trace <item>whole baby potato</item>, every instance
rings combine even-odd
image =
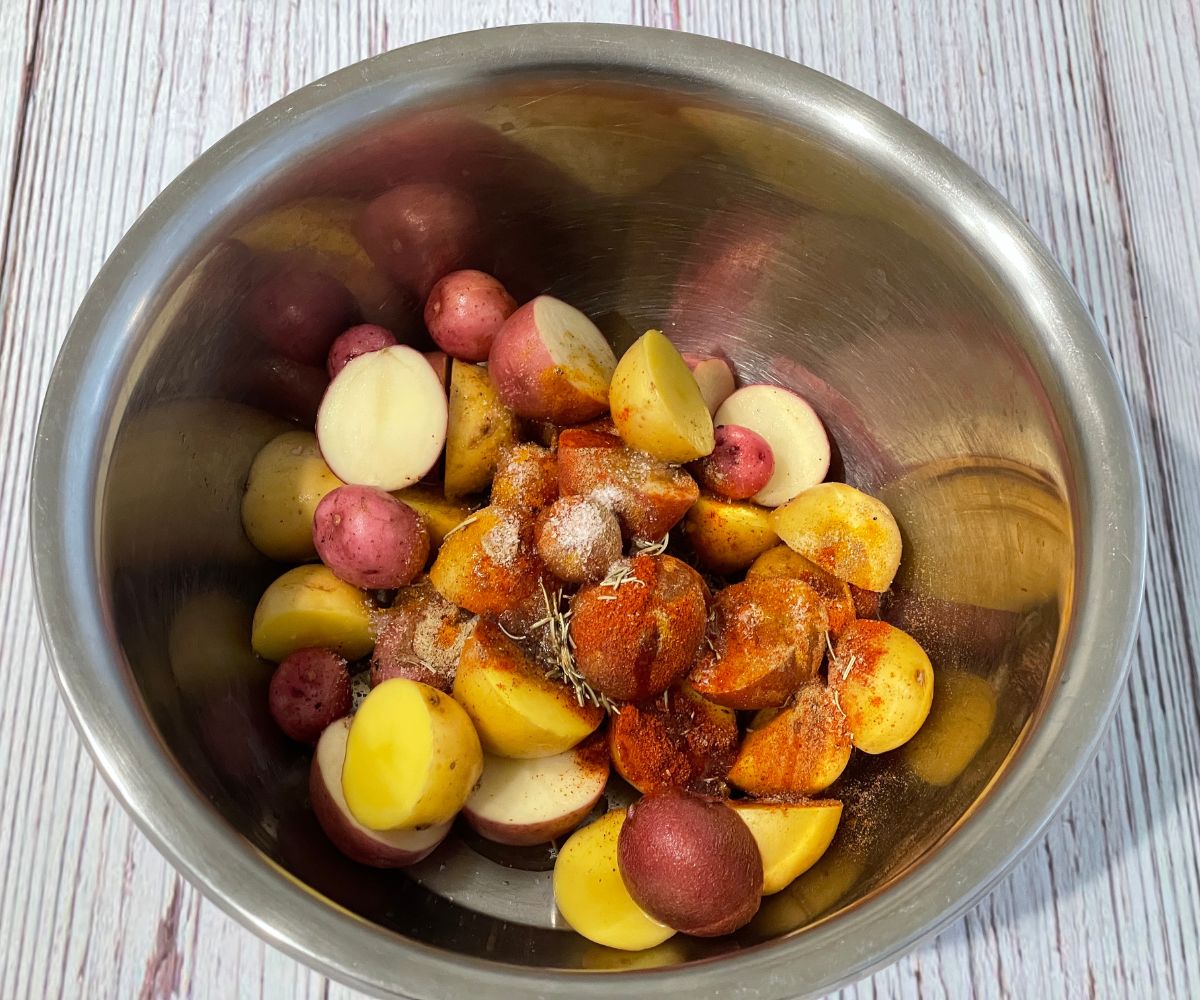
[[[331,490],[317,507],[314,515],[313,538],[317,552],[321,559],[339,578],[363,589],[389,589],[407,585],[420,573],[429,554],[429,534],[421,517],[414,510],[384,491],[370,486],[347,485]]]
[[[649,794],[629,807],[627,819],[619,834],[617,855],[620,872],[632,898],[647,914],[682,932],[707,938],[730,933],[748,923],[759,909],[764,881],[762,861],[756,842],[745,822],[726,803],[673,789]]]
[[[323,366],[333,341],[358,318],[358,307],[354,298],[341,282],[320,270],[299,266],[282,268],[269,275],[250,292],[241,310],[245,323],[275,354],[304,365]]]
[[[619,521],[614,513],[603,505],[587,497],[563,497],[551,504],[539,518],[535,526],[536,546],[546,566],[557,578],[569,583],[598,582],[604,578],[609,568],[622,555],[622,539]]]
[[[327,361],[327,369],[330,380],[334,378],[349,362],[360,355],[396,345],[397,341],[390,331],[381,326],[373,324],[359,324],[346,330],[335,339],[329,350]]]
[[[424,321],[430,335],[440,348],[453,358],[475,362],[487,360],[492,344],[502,324],[517,309],[517,303],[498,280],[490,275],[476,270],[460,270],[446,275],[433,286],[424,308]]]
[[[765,439],[755,431],[738,425],[728,424],[715,428],[715,447],[711,453],[694,464],[693,471],[700,485],[725,498],[736,500],[748,499],[763,490],[774,473],[775,463],[773,451]]]
[[[315,743],[326,727],[349,712],[351,707],[351,682],[345,658],[329,648],[311,647],[292,652],[276,667],[269,686],[269,707],[273,718],[286,735],[299,742]]]

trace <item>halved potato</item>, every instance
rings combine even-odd
[[[901,559],[901,535],[894,517],[881,501],[846,484],[830,482],[817,485],[803,491],[772,514],[772,524],[781,539],[792,549],[843,581],[870,591],[885,592],[894,578]]]
[[[502,403],[491,383],[486,368],[455,360],[451,370],[444,481],[446,496],[452,499],[483,490],[490,486],[503,450],[517,441],[517,426],[515,414]]]
[[[452,692],[476,725],[482,744],[489,753],[512,758],[548,757],[571,749],[599,726],[605,713],[593,704],[580,705],[567,686],[546,677],[544,670],[533,661],[493,623],[482,619],[464,644]]]
[[[834,838],[842,813],[842,803],[836,799],[794,802],[733,801],[729,804],[750,829],[762,856],[764,876],[763,894],[768,895],[782,890],[819,860]]]
[[[482,772],[481,744],[469,717],[452,698],[424,684],[404,679],[389,679],[371,690],[351,720],[342,773],[342,788],[349,811],[358,822],[372,830],[418,829],[448,822],[463,807]]]
[[[405,503],[421,515],[429,532],[431,551],[435,553],[439,550],[446,536],[471,515],[471,509],[467,504],[460,501],[447,499],[441,491],[435,487],[423,485],[415,485],[395,492],[393,496]]]
[[[849,585],[785,545],[780,544],[763,553],[756,559],[747,572],[747,579],[759,577],[781,577],[797,579],[806,583],[823,598],[828,613],[830,634],[836,637],[851,622],[857,617],[857,607],[854,594]],[[860,595],[873,593],[859,590]]]
[[[370,610],[365,596],[361,590],[341,580],[323,565],[307,565],[288,570],[268,587],[255,610],[252,626],[252,644],[254,651],[265,659],[278,662],[296,650],[311,647],[322,647],[333,649],[348,660],[361,658],[371,651],[374,641]]]

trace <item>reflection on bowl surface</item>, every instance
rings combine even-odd
[[[907,880],[914,861],[938,862],[940,841],[973,810],[1037,722],[1057,673],[1096,526],[1081,519],[1098,490],[1070,392],[1115,396],[1110,385],[1065,389],[1042,318],[999,268],[985,220],[1019,243],[1025,236],[933,142],[864,99],[812,73],[717,43],[689,40],[656,71],[638,69],[646,36],[617,32],[631,46],[610,65],[598,65],[583,44],[610,29],[566,29],[541,35],[544,59],[528,36],[420,49],[412,68],[391,55],[355,83],[344,75],[299,103],[295,122],[257,121],[240,142],[261,142],[259,160],[220,153],[192,182],[209,186],[204,214],[180,192],[135,239],[130,252],[148,255],[169,211],[187,219],[189,241],[163,262],[121,335],[126,348],[100,386],[111,455],[98,449],[95,576],[129,675],[115,669],[107,685],[128,686],[154,734],[223,823],[315,892],[381,927],[435,948],[534,969],[635,970],[689,963],[771,941]],[[939,677],[933,719],[917,743],[875,758],[859,753],[830,794],[846,802],[841,830],[827,855],[731,939],[672,941],[642,956],[610,952],[565,931],[553,908],[543,859],[480,853],[457,831],[412,873],[364,870],[337,856],[306,809],[307,761],[275,733],[265,707],[265,678],[249,650],[248,613],[277,571],[246,542],[238,515],[245,476],[257,448],[290,422],[310,425],[326,376],[249,333],[246,302],[262,282],[288,269],[333,277],[350,291],[356,320],[383,324],[423,349],[420,300],[439,271],[472,266],[498,275],[519,299],[549,291],[589,313],[621,349],[648,327],[662,328],[681,349],[729,357],[741,378],[793,386],[814,405],[837,444],[832,475],[884,497],[902,524],[906,556],[882,616],[915,634],[932,654]],[[387,192],[414,205],[456,206],[439,231],[373,250],[367,204]],[[383,973],[366,953],[345,959],[283,933],[289,947],[374,987],[435,991]],[[1113,594],[1112,626],[1119,626],[1135,587],[1140,508],[1132,485],[1126,509],[1114,511],[1132,566]],[[1099,726],[1121,674],[1122,636],[1109,653],[1091,723]],[[920,928],[898,928],[875,955],[842,957],[847,975]],[[829,968],[812,980],[778,980],[778,995],[834,982]],[[938,200],[937,171],[959,171],[947,180],[970,205]],[[111,279],[91,304],[93,318],[119,297]],[[78,688],[70,700],[83,717],[98,698]],[[713,52],[728,53],[734,70],[705,69]],[[1122,411],[1105,416],[1127,451]],[[69,692],[79,683],[61,657],[58,667]],[[772,97],[773,80],[787,80],[792,98]],[[1020,245],[1030,265],[1044,266],[1035,245]],[[115,776],[136,808],[146,800]],[[1074,337],[1091,337],[1080,312]],[[1021,819],[1031,832],[1046,815]]]

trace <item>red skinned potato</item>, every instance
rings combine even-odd
[[[327,726],[351,710],[351,683],[345,658],[328,648],[307,648],[291,653],[276,667],[270,683],[268,701],[272,716],[285,734],[298,742],[314,743]]]
[[[424,301],[437,280],[448,273],[470,265],[479,256],[482,239],[482,223],[472,198],[459,189],[440,183],[414,183],[399,186],[377,197],[364,210],[357,227],[357,235],[363,247],[379,269],[420,302]]]
[[[475,362],[487,360],[494,340],[504,322],[517,308],[517,303],[497,279],[481,271],[463,270],[446,275],[433,286],[424,308],[424,321],[430,335],[440,348],[453,358]]]
[[[275,353],[303,365],[322,366],[332,345],[340,333],[355,322],[359,315],[356,300],[341,282],[322,271],[304,267],[292,266],[279,269],[265,277],[248,295],[242,307],[243,322]]]
[[[342,772],[351,720],[347,717],[334,721],[320,736],[310,769],[309,790],[313,811],[324,832],[341,852],[358,863],[379,868],[395,868],[415,864],[430,854],[443,840],[452,826],[452,821],[416,830],[372,830],[357,822],[349,811],[342,788]]]
[[[786,389],[770,385],[753,385],[737,390],[719,408],[714,418],[716,425],[739,425],[755,432],[763,438],[771,449],[774,461],[773,473],[767,483],[753,498],[760,505],[777,508],[806,489],[823,481],[829,470],[831,451],[828,436],[820,419],[810,405],[798,395]]]
[[[765,439],[756,432],[738,425],[728,424],[715,428],[715,447],[713,452],[693,465],[692,470],[700,485],[719,495],[734,500],[749,499],[764,489],[774,473],[775,463],[773,451]]]
[[[317,419],[317,435],[322,454],[330,468],[344,482],[395,491],[418,483],[437,462],[447,439],[448,405],[445,388],[426,359],[412,348],[400,345],[364,354],[347,364],[326,392]]]
[[[421,517],[413,509],[383,490],[374,487],[349,485],[336,488],[325,495],[314,513],[313,537],[318,556],[341,579],[363,589],[391,589],[407,585],[421,572],[429,555],[430,545],[429,533]]]
[[[397,344],[396,338],[384,327],[372,324],[359,324],[348,329],[336,338],[329,350],[327,361],[327,371],[331,381],[353,359],[363,354],[383,349]]]
[[[416,681],[449,693],[452,687],[460,654],[470,631],[467,614],[441,596],[426,579],[400,590],[390,608],[378,610],[375,616],[376,640],[371,659],[370,680],[372,688],[386,680],[398,677]]]
[[[594,323],[580,311],[556,298],[542,295],[530,301],[507,318],[495,338],[488,359],[489,372],[502,401],[521,417],[564,425],[582,423],[604,414],[608,408],[608,388],[617,363],[612,349]]]
[[[572,749],[554,756],[528,759],[513,759],[485,754],[482,778],[463,809],[463,816],[477,833],[494,842],[518,846],[528,846],[554,840],[570,832],[586,817],[603,793],[609,774],[609,762],[604,742],[593,738]]]
[[[649,915],[675,929],[694,936],[711,937],[731,933],[750,921],[759,908],[763,883],[762,859],[756,841],[743,820],[722,801],[702,797],[679,790],[653,792],[631,805],[618,839],[618,866],[632,899]]]

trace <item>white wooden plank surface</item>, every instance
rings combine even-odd
[[[8,0],[0,6],[0,212],[3,330],[0,340],[0,634],[5,680],[0,696],[0,997],[355,997],[259,942],[185,884],[137,832],[97,778],[58,702],[37,635],[28,573],[26,480],[37,404],[70,315],[107,252],[150,199],[197,154],[250,114],[303,83],[372,53],[446,32],[504,23],[556,20],[632,21],[717,35],[773,51],[829,72],[904,112],[959,152],[1010,198],[1056,255],[1090,306],[1128,389],[1148,473],[1152,537],[1148,594],[1128,694],[1093,766],[1050,832],[1010,877],[966,917],[888,969],[844,992],[846,997],[1200,996],[1200,633],[1191,615],[1200,585],[1200,399],[1194,387],[1200,364],[1200,10],[1194,0],[1047,4],[1037,0],[781,2],[777,0],[406,0],[337,3]]]

